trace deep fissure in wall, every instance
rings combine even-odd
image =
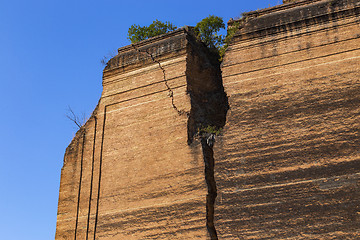
[[[168,84],[166,76],[166,70],[156,58],[146,49],[140,49],[134,44],[131,45],[138,53],[147,55],[152,61],[158,65],[163,74],[163,81],[168,91],[168,95],[171,99],[171,105],[177,112],[179,116],[186,115],[188,118],[188,144],[191,145],[196,137],[199,139],[201,144],[203,155],[205,181],[208,189],[206,199],[206,225],[209,235],[212,240],[218,239],[214,221],[215,207],[215,202],[217,195],[217,189],[214,175],[215,171],[215,162],[213,148],[217,133],[224,127],[226,120],[226,115],[229,108],[228,99],[223,86],[219,58],[218,54],[212,51],[196,38],[190,28],[187,37],[188,39],[186,76],[187,82],[187,93],[190,97],[191,105],[191,110],[188,112],[179,109],[174,102],[174,93]],[[213,132],[203,131],[204,128],[213,129]]]
[[[217,188],[215,178],[215,160],[213,156],[214,154],[213,149],[213,145],[209,144],[206,138],[203,137],[200,139],[202,148],[203,156],[205,167],[205,178],[208,190],[206,198],[206,226],[211,239],[212,240],[217,240],[218,238],[214,220],[215,216],[215,203],[217,195]]]
[[[359,112],[357,91],[359,38],[358,28],[359,0],[314,1],[300,0],[277,7],[248,13],[241,19],[232,21],[233,26],[239,24],[241,28],[234,34],[222,67],[223,77],[217,60],[188,30],[181,29],[137,44],[119,49],[119,54],[110,60],[104,72],[103,93],[99,102],[99,109],[83,128],[86,132],[86,142],[80,130],[66,150],[60,188],[56,239],[127,239],[130,234],[137,239],[204,239],[208,231],[209,239],[228,238],[295,238],[304,233],[324,238],[356,239],[357,206],[359,175],[356,135],[358,124],[354,115]],[[232,112],[227,116],[229,106],[222,79],[231,98]],[[227,127],[221,140],[216,138],[226,122]],[[305,219],[310,219],[318,228],[314,230]],[[214,158],[214,144],[222,145],[216,148],[217,159]],[[187,115],[179,116],[183,108]],[[131,178],[133,185],[129,184],[127,177]],[[144,167],[135,175],[138,167]],[[221,201],[215,201],[219,194]],[[331,221],[323,216],[331,216]]]
[[[215,211],[215,202],[217,195],[217,190],[215,178],[215,162],[213,148],[217,135],[224,126],[226,121],[226,115],[229,108],[228,99],[223,86],[219,58],[218,54],[211,51],[202,43],[196,40],[191,33],[188,35],[189,41],[186,73],[187,81],[187,92],[190,96],[191,108],[188,120],[188,144],[191,145],[196,137],[199,139],[201,144],[204,163],[204,174],[207,187],[206,206],[206,226],[211,240],[218,240],[217,233],[214,221]]]

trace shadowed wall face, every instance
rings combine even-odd
[[[228,50],[222,67],[224,87],[229,97],[230,108],[223,136],[215,147],[216,168],[215,172],[218,189],[218,200],[216,210],[216,226],[220,239],[353,239],[358,239],[360,218],[358,199],[360,195],[360,154],[359,150],[360,138],[360,48],[359,1],[318,1],[312,4],[286,9],[274,7],[270,14],[244,20],[238,33]]]

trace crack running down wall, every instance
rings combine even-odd
[[[360,211],[358,202],[360,182],[360,118],[360,0],[296,0],[274,7],[247,13],[238,22],[239,28],[225,55],[221,69],[202,45],[192,37],[191,28],[185,28],[119,49],[119,54],[110,60],[104,71],[102,96],[90,119],[78,132],[66,151],[61,175],[56,240],[76,239],[229,239],[359,239]],[[207,139],[196,134],[201,126],[214,126],[224,129],[213,146]]]

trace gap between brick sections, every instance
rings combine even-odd
[[[215,134],[209,133],[201,134],[199,129],[205,126],[211,126],[220,129],[225,125],[227,109],[229,109],[227,97],[222,84],[222,79],[220,67],[220,63],[216,61],[212,61],[212,57],[207,48],[196,40],[193,46],[194,50],[190,52],[195,59],[194,54],[199,57],[200,70],[186,71],[186,77],[188,78],[190,73],[195,80],[205,78],[213,83],[213,88],[205,90],[194,86],[187,80],[187,92],[190,96],[191,102],[191,108],[190,112],[178,109],[174,102],[174,93],[168,83],[166,76],[166,72],[164,68],[161,64],[151,53],[146,50],[140,50],[133,43],[132,46],[135,51],[149,56],[151,60],[159,66],[163,74],[163,80],[168,92],[168,94],[171,99],[171,104],[173,108],[177,112],[179,116],[186,115],[188,119],[188,143],[190,146],[193,140],[196,135],[201,142],[204,163],[205,167],[204,171],[206,184],[208,189],[206,199],[206,226],[211,240],[218,240],[218,238],[214,222],[215,202],[217,195],[217,188],[214,173],[215,163],[213,147],[215,140]],[[202,67],[210,71],[203,71]]]

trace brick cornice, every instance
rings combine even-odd
[[[336,0],[314,1],[306,0],[285,4],[275,8],[281,9],[277,11],[269,9],[269,14],[263,14],[256,17],[255,13],[251,12],[248,18],[246,13],[242,19],[229,22],[230,27],[235,21],[240,23],[239,29],[234,38],[234,42],[256,37],[260,37],[264,35],[268,36],[273,34],[277,34],[286,31],[290,31],[322,22],[334,21],[344,18],[350,17],[355,15],[359,15],[360,7],[360,0]],[[286,5],[291,5],[291,8],[282,9],[281,7]],[[267,8],[263,11],[266,12]]]

